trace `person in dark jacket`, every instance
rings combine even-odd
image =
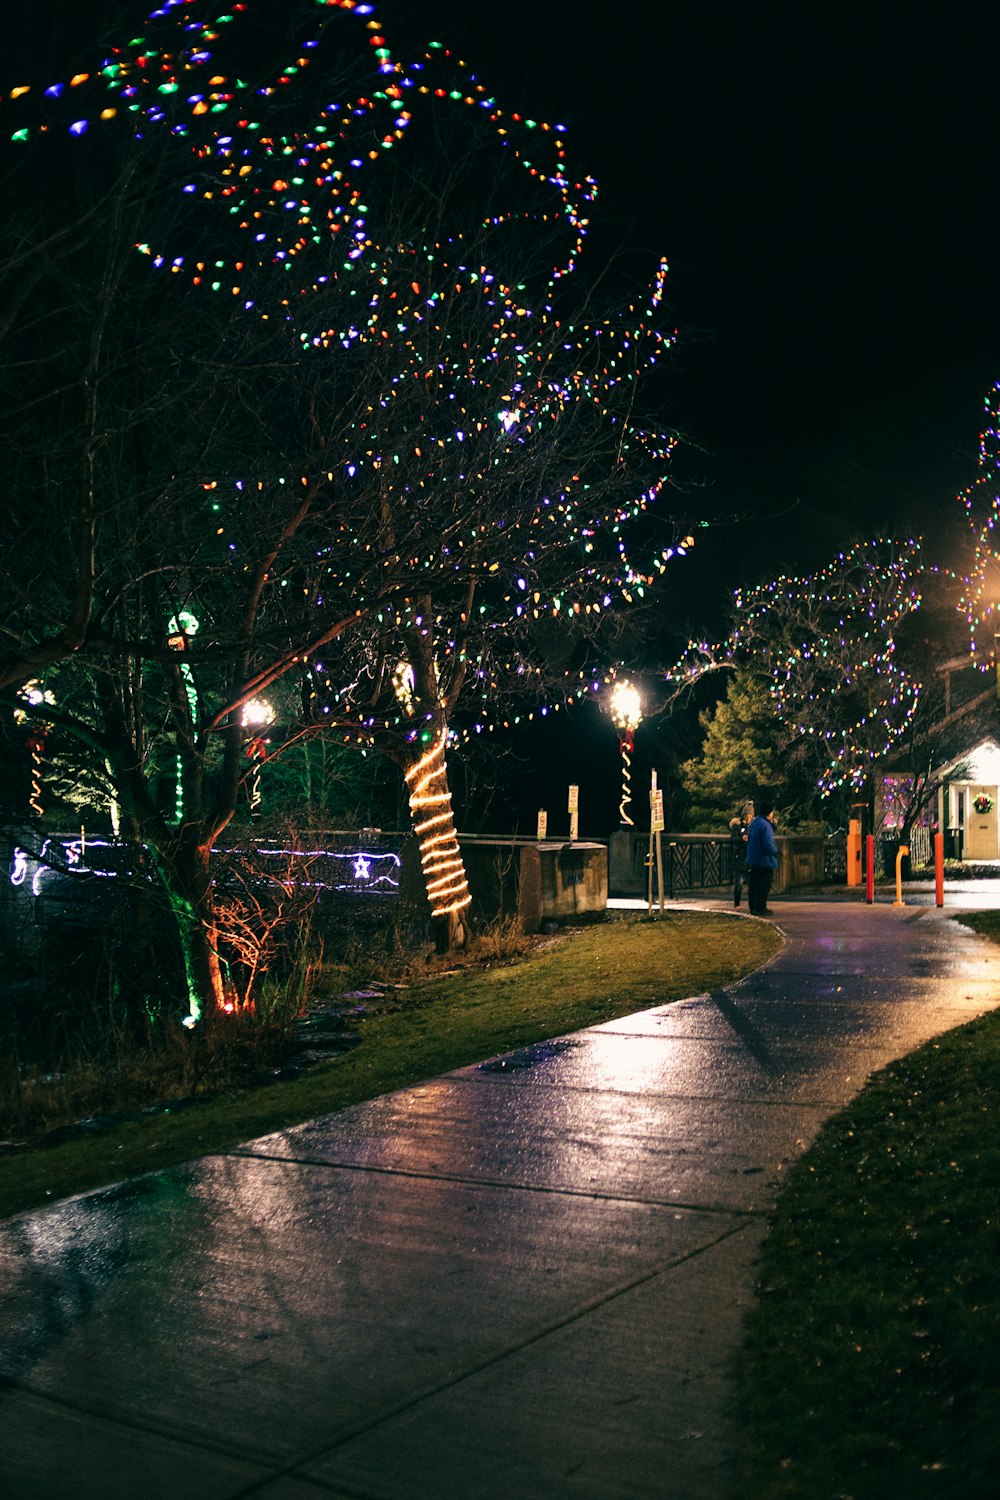
[[[744,884],[748,881],[748,871],[746,863],[746,849],[748,822],[745,815],[731,819],[729,827],[731,850],[731,862],[733,885],[733,908],[739,908]],[[752,804],[750,804],[750,815],[752,818]]]
[[[778,850],[775,837],[775,823],[777,816],[772,797],[762,796],[757,798],[757,805],[763,810],[753,818],[748,828],[746,852],[746,860],[748,868],[748,902],[750,914],[760,916],[774,915],[766,904],[774,873],[778,866]]]

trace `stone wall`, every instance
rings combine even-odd
[[[539,931],[545,923],[606,911],[608,892],[607,847],[600,843],[477,838],[459,835],[472,900],[472,917],[483,925],[498,918],[516,918],[525,932]],[[401,896],[413,909],[430,914],[422,881],[417,840],[408,838],[402,849]]]

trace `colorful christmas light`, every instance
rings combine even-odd
[[[659,260],[648,295],[606,316],[575,313],[590,297],[572,293],[598,191],[591,177],[571,171],[564,129],[503,109],[461,60],[436,43],[408,62],[398,58],[371,6],[337,0],[302,8],[298,38],[253,85],[240,77],[241,28],[256,7],[248,0],[222,13],[197,0],[169,0],[150,14],[147,26],[85,72],[30,92],[23,85],[6,96],[18,142],[65,130],[82,152],[105,130],[161,142],[177,196],[176,229],[152,226],[135,247],[149,269],[230,301],[239,320],[282,330],[308,370],[336,371],[340,389],[362,394],[322,435],[315,472],[213,474],[202,483],[214,533],[237,568],[254,544],[234,527],[248,490],[313,496],[331,519],[310,579],[302,583],[302,560],[269,573],[267,588],[296,588],[358,625],[341,633],[323,666],[300,659],[312,690],[312,714],[352,743],[439,757],[417,778],[443,795],[445,743],[557,708],[599,687],[595,674],[564,678],[554,700],[531,636],[546,619],[581,634],[616,609],[642,600],[673,559],[683,557],[695,541],[688,529],[657,522],[656,508],[668,479],[677,436],[637,422],[635,390],[671,351],[676,331],[662,327],[667,264]],[[397,190],[407,175],[418,183],[427,158],[424,132],[455,129],[479,151],[471,178],[484,192],[452,194],[438,226],[422,184],[415,209]],[[433,827],[425,830],[436,910],[448,915],[468,904],[467,891],[442,879],[449,861]],[[200,712],[189,660],[180,665],[194,726]],[[339,79],[336,100],[319,92],[327,76]],[[177,626],[177,649],[188,652],[187,629]]]

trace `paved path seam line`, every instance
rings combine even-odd
[[[447,1378],[434,1383],[398,1402],[372,1418],[357,1423],[332,1442],[302,1458],[281,1473],[281,1477],[312,1477],[301,1475],[303,1470],[397,1417],[483,1373],[524,1350],[532,1347],[615,1301],[694,1260],[750,1227],[750,1223],[740,1223],[726,1230],[707,1243],[640,1274],[621,1284],[591,1298],[560,1318],[552,1320],[531,1334]],[[249,1495],[262,1486],[256,1483],[241,1494]]]
[[[325,1160],[321,1158],[284,1156],[269,1153],[235,1150],[227,1155],[238,1159],[387,1176],[420,1180],[448,1182],[478,1188],[489,1188],[562,1197],[580,1198],[609,1203],[661,1209],[683,1210],[687,1212],[753,1218],[757,1217],[759,1210],[723,1206],[715,1207],[670,1200],[638,1198],[586,1189],[517,1182],[485,1177],[470,1177],[458,1174],[372,1164]]]
[[[29,1381],[17,1380],[5,1375],[0,1375],[0,1390],[29,1396],[54,1408],[97,1419],[125,1432],[145,1433],[180,1447],[233,1459],[268,1471],[264,1477],[267,1482],[283,1476],[284,1471],[280,1464],[262,1457],[248,1457],[245,1450],[221,1440],[195,1434],[180,1435],[175,1426],[170,1426],[129,1414],[121,1415],[101,1405],[90,1405],[80,1400],[36,1386]]]

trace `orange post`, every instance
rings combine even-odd
[[[847,837],[847,886],[860,886],[862,879],[862,848],[861,823],[860,819],[850,819],[849,824],[849,829]]]
[[[870,834],[866,836],[866,900],[868,904],[873,904],[874,900],[874,835]]]
[[[936,907],[943,907],[944,901],[944,876],[943,835],[940,831],[934,835],[934,854],[935,876]]]

